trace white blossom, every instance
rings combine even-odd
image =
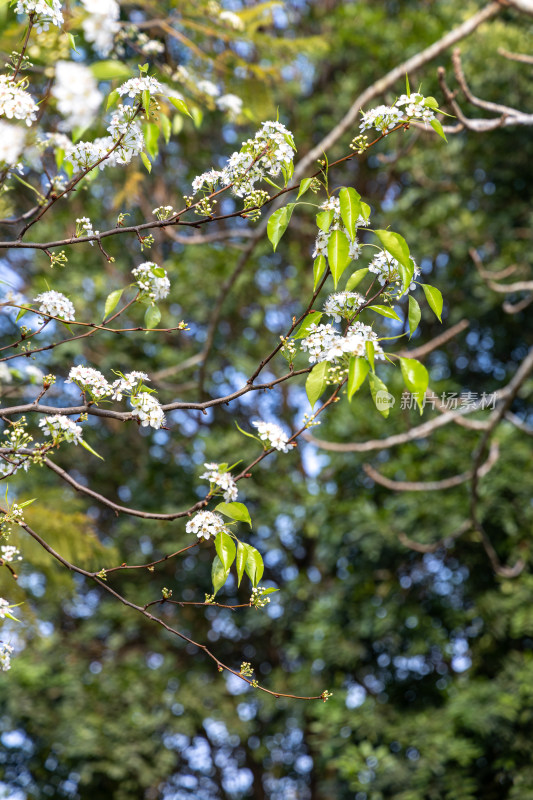
[[[196,84],[198,91],[199,91],[211,97],[218,97],[220,94],[220,89],[211,81],[207,79],[202,79]]]
[[[24,149],[26,133],[24,128],[0,120],[0,165],[6,165],[11,166],[15,165]]]
[[[25,121],[28,127],[35,120],[38,112],[38,107],[29,93],[22,88],[20,84],[24,82],[14,83],[8,75],[0,75],[0,116],[5,116],[10,119],[14,118]]]
[[[44,0],[18,0],[15,11],[18,15],[24,13],[28,15],[34,14],[34,24],[35,30],[39,33],[48,31],[50,23],[60,28],[64,20],[62,12],[60,0],[53,0],[49,3]]]
[[[244,24],[242,19],[235,13],[227,10],[222,10],[219,15],[219,20],[226,23],[236,31],[240,31],[244,30]]]
[[[86,128],[91,124],[103,99],[102,93],[98,90],[96,81],[90,69],[83,64],[70,61],[61,60],[56,63],[55,80],[51,93],[57,100],[57,109],[65,119],[59,126],[61,130],[71,130],[75,128]]]
[[[112,393],[112,388],[102,374],[94,368],[82,366],[75,366],[70,369],[69,376],[66,383],[75,383],[84,391],[88,391],[95,400],[104,398]]]
[[[217,98],[216,103],[218,109],[225,112],[229,113],[232,118],[235,118],[239,116],[242,110],[243,102],[241,98],[234,94],[229,93]]]
[[[14,649],[11,645],[0,641],[0,669],[3,671],[7,671],[11,668],[10,659],[11,655]]]
[[[331,348],[326,360],[335,362],[335,360],[343,355],[352,356],[367,357],[366,346],[366,342],[371,341],[374,347],[374,355],[376,359],[383,360],[385,357],[377,336],[371,327],[356,320],[347,330],[335,347]]]
[[[333,231],[338,230],[344,233],[349,243],[349,255],[352,260],[357,260],[361,252],[361,247],[356,237],[352,240],[349,232],[343,223],[340,211],[340,202],[339,198],[332,196],[325,201],[320,207],[322,211],[333,211],[333,217],[329,229],[325,231],[321,229],[318,230],[312,257],[315,258],[320,255],[327,257],[328,253],[328,245],[330,237]],[[365,226],[370,223],[360,215],[357,220],[356,225],[356,229],[361,226]]]
[[[67,417],[63,415],[55,415],[46,417],[39,422],[39,425],[43,430],[44,435],[50,436],[55,444],[65,441],[76,445],[82,440],[82,428]]]
[[[92,43],[96,52],[100,55],[105,56],[109,54],[113,47],[114,38],[120,27],[118,22],[120,14],[120,8],[118,3],[114,0],[82,0],[82,4],[89,15],[82,23],[84,34],[87,41]]]
[[[385,134],[402,122],[407,122],[413,119],[422,119],[426,124],[435,118],[435,111],[433,106],[425,106],[425,98],[418,91],[407,95],[401,95],[393,106],[382,105],[363,113],[360,127],[361,131],[374,127],[378,132]]]
[[[54,290],[50,290],[39,295],[35,298],[35,302],[40,302],[39,312],[43,314],[61,318],[66,321],[75,321],[75,310],[71,301],[63,294]]]
[[[164,299],[168,296],[170,289],[170,283],[165,270],[153,262],[144,262],[132,270],[132,274],[136,279],[136,284],[139,288],[142,294],[155,301]],[[165,274],[156,274],[156,270]]]
[[[339,322],[342,318],[350,318],[365,301],[361,295],[355,292],[344,291],[336,293],[330,295],[325,302],[323,307],[326,314],[334,317],[335,322]]]
[[[317,325],[316,323],[312,323],[309,328],[309,334],[301,342],[301,349],[309,353],[309,362],[313,364],[327,359],[327,354],[341,336],[331,323]]]
[[[0,619],[5,619],[6,613],[8,613],[11,607],[8,601],[1,597],[0,598]]]
[[[135,395],[146,380],[149,382],[151,381],[146,373],[138,371],[133,371],[122,376],[112,384],[112,391],[113,389],[112,399],[120,401],[124,395],[127,396]]]
[[[238,496],[238,491],[237,486],[230,472],[224,470],[216,463],[205,463],[204,466],[206,470],[199,478],[209,480],[211,490],[216,487],[222,490],[224,498],[227,502],[232,502],[236,500]]]
[[[23,560],[19,550],[17,547],[10,545],[4,545],[0,547],[0,558],[5,562],[10,563]]]
[[[143,76],[132,78],[127,81],[118,88],[118,92],[120,96],[128,96],[133,99],[144,91],[148,91],[152,94],[164,94],[163,86],[161,84],[158,80],[150,76]]]
[[[379,282],[382,286],[386,283],[391,284],[392,288],[396,288],[396,295],[402,294],[402,286],[403,282],[398,261],[386,250],[380,250],[374,257],[369,265],[369,271],[375,273]],[[413,268],[413,280],[420,276],[420,270],[412,258],[410,258]],[[415,288],[415,284],[411,283],[408,289],[412,290]]]
[[[199,511],[186,525],[186,532],[195,534],[200,540],[202,537],[207,541],[211,536],[215,537],[220,532],[226,530],[224,522],[220,515],[210,511]]]
[[[288,442],[288,437],[279,425],[262,421],[252,422],[252,425],[257,428],[260,439],[269,443],[269,446],[277,450],[285,453],[289,452],[291,448]]]
[[[149,392],[143,391],[129,399],[133,408],[132,416],[139,419],[142,427],[150,426],[157,430],[165,424],[165,418],[163,410],[158,400]]]

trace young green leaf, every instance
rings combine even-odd
[[[368,361],[370,365],[372,372],[375,372],[375,349],[373,341],[367,340],[365,344],[365,347]]]
[[[376,304],[377,305],[368,306],[367,308],[385,317],[393,319],[400,321],[400,318],[396,312],[391,308],[389,306]]]
[[[247,522],[252,528],[251,518],[248,509],[243,503],[237,502],[232,502],[226,503],[224,502],[217,505],[215,510],[233,520]]]
[[[301,181],[297,198],[298,199],[308,190],[310,185],[312,181],[312,178],[306,178]]]
[[[409,300],[408,317],[410,336],[411,337],[417,328],[421,318],[421,312],[420,307],[416,299],[409,294],[408,302]]]
[[[182,99],[171,97],[167,98],[171,104],[182,113],[192,118],[192,116],[186,104]]]
[[[353,291],[363,279],[369,271],[368,268],[359,269],[352,273],[346,284],[345,291]]]
[[[111,91],[108,97],[106,106],[106,110],[108,110],[113,106],[119,101],[120,97],[119,93],[117,89],[116,89],[112,91]]]
[[[309,374],[306,381],[306,392],[312,408],[326,387],[326,376],[328,368],[328,361],[322,361],[315,365]]]
[[[152,159],[155,159],[158,153],[158,147],[159,127],[154,123],[149,122],[143,126],[144,136],[147,152]]]
[[[79,441],[83,448],[101,460],[104,460],[103,457],[98,454],[85,440],[81,439]]]
[[[355,238],[357,221],[361,213],[361,201],[360,196],[356,190],[350,187],[341,189],[339,196],[341,217],[345,226],[349,233],[352,242]]]
[[[315,260],[313,267],[314,282],[313,287],[313,291],[316,290],[324,274],[327,265],[325,257],[322,255],[318,255]]]
[[[291,203],[274,212],[269,218],[267,226],[267,234],[269,239],[273,246],[273,250],[275,251],[278,244],[289,224],[295,204]]]
[[[218,555],[216,555],[213,562],[211,575],[213,586],[215,596],[225,583],[229,574],[229,569],[225,570],[221,560]]]
[[[365,202],[361,202],[361,214],[365,220],[366,221],[368,222],[369,218],[370,218],[371,210],[370,206],[366,203]]]
[[[229,571],[236,557],[236,546],[231,536],[224,531],[219,531],[216,536],[214,541],[217,554],[221,561],[224,571]]]
[[[238,582],[239,587],[244,573],[246,562],[248,557],[249,551],[250,546],[248,544],[238,541],[237,547],[236,564]]]
[[[351,402],[353,396],[363,383],[369,371],[369,365],[365,358],[359,357],[351,357],[349,364],[349,368],[347,389],[348,399]]]
[[[147,156],[144,152],[141,152],[140,154],[142,162],[145,167],[150,174],[152,167],[152,166],[150,161]]]
[[[254,588],[257,586],[264,572],[264,567],[263,560],[259,552],[254,548],[248,545],[248,554],[245,566],[245,570],[251,581]]]
[[[240,427],[236,421],[235,420],[235,424],[238,430],[244,435],[258,442],[262,445],[264,445],[264,442],[257,436],[251,433],[244,430]]]
[[[349,252],[349,242],[345,234],[342,231],[336,230],[331,233],[328,244],[328,256],[330,268],[334,281],[334,285],[336,289],[339,280],[351,260]]]
[[[409,269],[411,268],[411,262],[409,248],[404,238],[400,235],[394,232],[385,230],[376,230],[374,231],[380,240],[383,246],[400,264]]]
[[[378,411],[386,418],[389,416],[390,407],[394,404],[394,398],[388,391],[387,387],[381,379],[376,375],[371,373],[369,376],[370,388],[372,397]]]
[[[434,129],[437,134],[447,142],[447,139],[443,129],[442,125],[439,120],[435,119],[434,119],[430,121],[430,126]]]
[[[440,290],[428,284],[422,284],[422,288],[424,292],[427,301],[430,307],[441,323],[442,321],[441,317],[443,306],[443,299]]]
[[[142,91],[141,95],[142,99],[142,104],[144,109],[146,113],[146,115],[148,115],[150,107],[150,91],[147,89]]]
[[[410,86],[407,72],[406,75],[406,93],[409,98],[411,93],[410,90]]]
[[[160,112],[159,118],[162,132],[166,142],[168,143],[170,139],[172,129],[172,125],[170,120],[168,116],[164,113]]]
[[[317,214],[316,218],[316,222],[319,229],[327,233],[329,230],[332,220],[333,222],[334,213],[331,209],[326,211],[323,211]]]
[[[144,320],[144,327],[148,329],[153,329],[157,326],[161,318],[161,312],[157,305],[150,305],[146,310]]]
[[[15,321],[18,322],[28,311],[28,309],[20,309],[18,313]]]
[[[401,370],[407,390],[415,397],[421,413],[423,408],[423,400],[428,386],[429,380],[427,369],[420,362],[415,359],[405,358],[400,357]]]
[[[124,289],[119,289],[110,293],[107,297],[105,303],[104,314],[103,319],[110,315],[116,307],[120,300]]]
[[[308,314],[307,314],[297,331],[293,336],[294,339],[298,339],[306,337],[312,324],[318,324],[323,316],[323,312],[312,311]]]

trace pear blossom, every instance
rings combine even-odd
[[[279,425],[262,421],[258,421],[251,424],[258,429],[259,438],[264,441],[269,443],[269,446],[277,450],[285,453],[289,452],[291,448],[288,442],[288,437]]]
[[[39,422],[39,427],[41,427],[45,436],[50,436],[55,444],[65,441],[76,445],[82,440],[82,428],[67,417],[63,415],[55,415],[46,417]]]
[[[241,98],[234,94],[228,93],[230,94],[225,94],[217,98],[216,103],[218,109],[225,112],[229,113],[232,118],[238,117],[242,110],[243,106],[243,102]]]
[[[209,480],[211,492],[214,488],[222,489],[225,502],[232,502],[236,500],[238,496],[238,491],[237,486],[230,472],[222,470],[218,463],[205,463],[204,466],[206,470],[199,478]]]
[[[23,127],[0,120],[0,167],[3,165],[11,166],[15,165],[24,149],[25,143],[26,133]]]
[[[11,655],[14,649],[13,646],[3,642],[0,642],[0,670],[4,671],[8,671],[11,667],[10,660]]]
[[[186,525],[186,532],[195,534],[199,539],[203,538],[207,541],[211,536],[215,537],[220,531],[226,531],[224,521],[220,515],[210,511],[199,511]]]
[[[128,396],[132,396],[136,394],[145,381],[151,382],[148,376],[146,373],[138,371],[133,371],[122,376],[112,384],[112,391],[113,389],[112,399],[120,401],[124,395]]]
[[[10,545],[2,545],[0,548],[0,558],[5,562],[10,563],[23,560],[19,550],[17,547]]]
[[[82,0],[82,3],[89,16],[83,21],[82,25],[85,37],[87,41],[93,44],[95,50],[99,55],[104,56],[108,55],[113,48],[114,38],[120,29],[120,26],[118,22],[120,14],[120,8],[116,0]]]
[[[60,130],[71,130],[75,128],[86,128],[91,124],[103,99],[103,94],[98,90],[96,81],[90,69],[83,64],[70,61],[61,60],[56,63],[55,78],[55,83],[50,93],[56,98],[58,112],[66,118],[59,124]]]
[[[364,303],[366,298],[355,292],[344,291],[336,293],[330,295],[325,302],[323,307],[326,314],[334,317],[335,322],[340,322],[342,318],[350,318]]]
[[[165,270],[153,262],[144,262],[132,270],[132,274],[136,279],[136,284],[139,288],[143,296],[155,301],[163,299],[168,296],[170,289],[170,283]],[[164,273],[163,275],[157,274],[156,270]]]
[[[138,418],[142,427],[151,427],[155,429],[161,428],[166,422],[163,410],[158,400],[150,392],[144,391],[130,398],[131,405],[133,406],[132,416]]]
[[[402,292],[403,279],[401,274],[399,262],[386,250],[380,250],[374,257],[369,265],[369,271],[376,274],[379,282],[382,286],[386,283],[391,284],[391,290],[399,296]],[[410,258],[413,268],[413,280],[420,276],[420,270],[412,258]],[[415,283],[411,283],[408,289],[413,290],[415,287]]]
[[[83,391],[87,391],[94,400],[102,399],[112,394],[112,388],[102,374],[94,368],[82,366],[75,366],[70,369],[68,378],[66,383],[76,383]]]
[[[8,75],[0,75],[0,116],[4,116],[10,119],[14,118],[25,121],[27,126],[31,126],[32,122],[36,119],[38,111],[38,107],[29,93],[20,86],[23,82],[14,83]]]
[[[143,92],[148,91],[152,94],[164,94],[163,86],[161,84],[158,80],[150,76],[141,76],[139,77],[131,78],[118,88],[118,92],[120,96],[129,96],[130,98],[134,98]]]
[[[15,11],[18,15],[24,13],[28,15],[34,14],[34,28],[39,33],[48,31],[50,23],[58,27],[62,25],[64,20],[61,8],[61,4],[60,0],[51,0],[51,3],[44,0],[18,0]]]
[[[71,301],[63,294],[54,290],[51,290],[40,294],[36,297],[35,302],[40,302],[39,311],[42,314],[60,318],[66,321],[75,321],[75,310]]]

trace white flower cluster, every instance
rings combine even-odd
[[[290,170],[296,149],[292,135],[281,123],[267,120],[253,138],[244,142],[239,152],[234,152],[226,165],[222,170],[218,171],[212,169],[194,179],[192,186],[194,195],[205,185],[212,191],[218,182],[225,186],[233,184],[233,193],[241,198],[250,194],[254,189],[255,183],[262,180],[265,176],[276,177],[284,170]]]
[[[19,550],[17,547],[10,545],[4,545],[0,547],[0,558],[5,562],[10,563],[23,560]]]
[[[18,452],[19,450],[29,448],[33,441],[33,437],[26,430],[27,425],[25,417],[21,417],[17,423],[4,431],[4,440],[2,444],[9,452],[9,459],[5,459],[0,460],[0,475],[12,475],[22,468],[27,472],[31,462],[27,455]],[[9,379],[7,382],[11,382],[11,375],[8,369]],[[6,365],[2,364],[1,366],[7,369]],[[5,376],[1,375],[2,379],[5,380]]]
[[[0,642],[0,670],[4,671],[8,671],[11,667],[10,658],[13,652],[14,648],[10,645],[4,642]]]
[[[16,125],[10,124],[0,120],[0,165],[12,166],[16,164],[24,148],[26,135],[25,129]]]
[[[108,55],[112,51],[115,34],[120,30],[120,26],[118,22],[120,14],[120,8],[116,0],[82,0],[82,4],[89,15],[82,23],[84,34],[87,41],[92,43],[96,52],[102,56]]]
[[[101,372],[91,367],[79,366],[75,366],[70,369],[68,378],[66,383],[74,383],[80,387],[84,392],[88,392],[93,400],[98,400],[108,396],[112,393],[112,388]]]
[[[11,606],[8,601],[3,598],[0,597],[0,619],[5,619],[6,615],[6,613],[9,613],[9,608],[10,610]]]
[[[136,395],[145,381],[151,381],[146,373],[138,371],[134,371],[121,376],[118,380],[114,381],[112,385],[112,399],[120,401],[124,395],[129,396]]]
[[[76,236],[78,237],[83,235],[86,236],[90,236],[99,235],[99,231],[94,231],[92,223],[90,218],[86,217],[76,218]],[[94,244],[94,240],[89,243],[93,246]]]
[[[31,126],[32,122],[35,120],[38,112],[38,107],[29,93],[21,87],[21,83],[24,84],[24,80],[18,83],[14,83],[10,77],[6,75],[0,75],[0,116],[5,116],[10,119],[14,118],[25,121],[27,126]]]
[[[51,437],[54,444],[58,444],[64,441],[77,445],[82,440],[82,428],[67,417],[62,415],[55,415],[46,417],[39,422],[39,425],[43,430],[44,435]]]
[[[199,539],[203,538],[207,541],[211,536],[215,537],[220,531],[226,531],[225,525],[221,516],[211,511],[199,511],[186,525],[186,532],[195,534]]]
[[[165,270],[153,262],[144,262],[132,270],[132,274],[136,279],[136,284],[139,288],[142,295],[147,297],[155,301],[163,299],[168,296],[170,289],[170,283]]]
[[[75,144],[69,142],[65,149],[66,153],[65,158],[73,164],[77,169],[87,169],[99,162],[98,166],[101,171],[106,167],[128,164],[132,158],[143,150],[144,142],[142,130],[138,122],[133,119],[134,111],[130,106],[120,105],[112,115],[110,124],[107,129],[111,135],[106,137],[100,137],[91,142],[82,141]],[[112,152],[111,151],[118,142],[120,142]]]
[[[232,119],[236,119],[241,114],[243,106],[243,102],[240,97],[232,93],[228,93],[217,98],[216,103],[218,109],[229,114]]]
[[[196,87],[198,91],[210,97],[217,98],[220,94],[220,89],[211,81],[207,79],[202,79],[197,82]]]
[[[75,128],[84,129],[90,125],[103,99],[102,93],[98,90],[96,81],[90,69],[81,63],[60,60],[56,63],[55,76],[55,83],[50,93],[56,98],[58,111],[66,119],[58,126],[62,130],[71,130]]]
[[[223,491],[223,495],[226,502],[232,502],[236,500],[238,496],[238,491],[237,486],[230,472],[226,471],[216,463],[205,463],[204,466],[206,470],[199,478],[209,480],[210,484],[210,492],[217,488]]]
[[[325,302],[323,308],[325,313],[329,316],[333,316],[335,321],[339,323],[342,318],[349,319],[365,301],[364,297],[355,292],[342,291],[330,295]]]
[[[289,452],[291,448],[288,442],[288,437],[279,425],[262,421],[258,421],[251,424],[258,429],[259,438],[263,441],[267,442],[268,446],[285,453]]]
[[[158,400],[150,392],[144,391],[130,397],[130,402],[133,407],[132,416],[139,419],[142,427],[150,426],[155,429],[161,428],[165,422],[165,418],[163,410]]]
[[[361,131],[374,127],[380,133],[385,134],[402,122],[407,122],[413,119],[421,119],[426,124],[435,118],[434,106],[425,106],[425,98],[418,91],[407,95],[402,95],[393,106],[381,105],[367,112],[362,113],[362,120],[360,126]]]
[[[338,230],[344,232],[349,242],[349,255],[352,260],[357,260],[361,252],[361,247],[356,237],[352,242],[349,233],[342,221],[340,210],[340,200],[336,197],[331,197],[320,206],[321,211],[333,211],[334,215],[331,224],[327,232],[319,228],[312,256],[314,258],[320,255],[327,257],[328,253],[328,245],[330,237],[333,231]],[[356,228],[367,226],[370,222],[360,215],[356,223]]]
[[[60,0],[50,0],[50,3],[45,0],[18,0],[15,11],[18,15],[24,13],[28,15],[34,14],[34,25],[37,32],[39,33],[48,31],[50,23],[60,28],[64,20],[61,8],[61,4]]]
[[[139,77],[131,78],[118,88],[118,92],[120,96],[127,96],[134,99],[145,91],[149,91],[152,94],[163,94],[164,92],[163,87],[158,80],[150,76],[141,76]]]
[[[172,206],[168,205],[169,206],[160,206],[152,210],[152,214],[157,217],[158,220],[163,221],[169,219],[175,212]]]
[[[371,327],[357,321],[346,330],[343,336],[330,323],[317,325],[313,323],[309,329],[309,335],[301,341],[301,349],[309,353],[309,362],[313,364],[323,361],[334,363],[346,356],[357,356],[366,357],[366,341],[372,341],[374,345],[375,357],[379,359],[384,359],[383,350],[379,344],[377,336]]]
[[[40,302],[39,312],[46,315],[57,317],[66,321],[75,321],[75,309],[71,301],[63,294],[54,290],[50,290],[39,295],[35,298],[35,302]]]
[[[369,265],[369,271],[375,273],[380,284],[383,285],[387,282],[397,289],[397,294],[401,294],[402,280],[398,261],[386,250],[382,250],[374,256]],[[414,269],[413,276],[415,280],[420,274],[420,270],[412,258],[411,260]],[[408,289],[412,290],[415,288],[415,284],[411,283]]]

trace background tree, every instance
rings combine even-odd
[[[499,392],[497,407],[458,415],[446,426],[439,406],[426,403],[424,415],[400,407],[401,377],[391,366],[386,381],[397,401],[385,424],[363,389],[351,404],[339,403],[310,434],[315,439],[270,465],[266,459],[246,486],[246,500],[256,523],[250,541],[264,554],[268,584],[281,588],[264,611],[162,605],[163,618],[213,648],[223,663],[251,661],[261,682],[289,694],[334,692],[327,704],[305,704],[259,695],[238,679],[218,677],[208,658],[115,603],[87,579],[68,576],[22,534],[10,539],[24,554],[18,588],[5,568],[1,595],[23,602],[24,648],[2,682],[4,780],[8,796],[194,797],[429,798],[526,798],[531,790],[528,699],[531,665],[529,542],[530,525],[527,324],[529,219],[526,208],[528,132],[500,108],[480,108],[458,95],[459,108],[443,106],[450,97],[435,68],[442,63],[452,90],[461,89],[460,63],[444,48],[435,62],[402,63],[463,24],[473,28],[460,44],[467,85],[483,99],[518,110],[526,108],[528,67],[497,53],[527,54],[530,19],[501,4],[466,7],[452,3],[407,3],[363,3],[239,8],[244,32],[217,22],[214,7],[179,6],[180,18],[165,9],[122,8],[117,25],[131,19],[163,48],[149,58],[162,77],[184,63],[196,78],[180,87],[196,122],[169,114],[175,132],[152,165],[149,202],[140,164],[105,172],[36,227],[35,240],[54,241],[58,227],[72,233],[76,217],[88,216],[98,230],[111,215],[129,213],[123,224],[139,223],[189,189],[192,179],[232,151],[278,108],[308,166],[298,177],[314,173],[324,137],[338,131],[326,151],[331,162],[345,154],[356,127],[357,97],[399,64],[396,81],[375,83],[375,102],[392,102],[405,88],[405,75],[456,117],[443,123],[466,126],[445,143],[415,126],[330,172],[331,186],[355,185],[376,216],[404,234],[427,282],[440,286],[446,298],[442,328],[424,303],[422,325],[407,347],[427,365],[434,394]],[[158,233],[146,257],[133,237],[112,237],[103,245],[116,262],[106,262],[96,246],[72,247],[68,267],[52,271],[46,253],[11,249],[3,262],[4,275],[16,291],[47,290],[42,276],[75,301],[80,320],[102,308],[110,287],[128,282],[131,265],[145,258],[164,264],[173,284],[165,319],[187,322],[190,332],[117,336],[105,333],[46,352],[38,365],[64,376],[78,354],[103,370],[147,370],[162,399],[208,400],[239,387],[301,309],[302,280],[311,290],[314,217],[301,214],[276,248],[250,232],[264,224],[231,220],[186,234],[169,227]],[[91,444],[106,461],[64,448],[56,460],[81,483],[126,505],[162,513],[190,505],[204,461],[225,461],[235,452],[249,464],[258,449],[232,426],[235,415],[247,431],[256,417],[274,416],[292,430],[308,408],[301,380],[207,412],[172,411],[172,429],[141,437],[132,424],[89,424]],[[39,496],[24,517],[62,555],[92,571],[111,563],[146,563],[184,546],[183,525],[123,516],[62,486],[55,475],[35,468],[8,483],[21,499]],[[142,606],[168,588],[190,603],[209,590],[212,550],[202,546],[177,566],[170,560],[140,580],[135,569],[109,576],[108,583]],[[207,78],[244,99],[236,121],[229,121],[197,83]],[[2,389],[6,406],[35,398],[22,357]],[[28,52],[39,80],[48,81],[46,52],[67,40],[52,27]],[[135,68],[141,48],[158,50],[135,33],[105,58]],[[31,199],[25,186],[4,195],[5,217],[23,213]],[[499,119],[499,127],[484,134],[469,131],[457,110],[472,120]],[[6,7],[6,54],[16,47],[21,29]],[[243,597],[230,579],[219,600],[232,606]],[[77,42],[88,62],[101,60],[87,38]],[[14,317],[3,318],[6,345],[14,341]],[[390,336],[407,330],[404,319],[390,322]],[[352,113],[353,128],[339,131],[338,122]]]

